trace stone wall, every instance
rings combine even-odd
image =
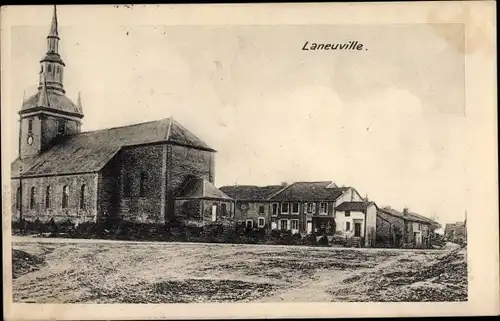
[[[97,203],[98,221],[117,218],[119,217],[120,209],[120,177],[121,168],[120,155],[118,154],[113,157],[100,172],[98,178],[98,198]]]
[[[160,223],[164,222],[164,213],[162,197],[162,185],[165,184],[165,178],[162,174],[163,157],[164,149],[162,145],[152,145],[148,146],[138,146],[131,148],[123,149],[120,153],[120,184],[119,193],[120,197],[119,212],[119,216],[123,219],[133,222],[156,223]],[[144,192],[141,196],[141,181],[143,181]]]
[[[50,220],[52,217],[57,222],[68,220],[74,222],[95,221],[97,218],[96,198],[97,200],[97,174],[92,173],[90,174],[51,176],[30,178],[22,178],[22,214],[23,218],[30,221],[34,221],[38,218],[43,222]],[[19,220],[20,210],[16,204],[20,179],[12,179],[11,181],[13,222]],[[68,203],[66,208],[62,208],[64,186],[68,186]],[[82,185],[85,185],[83,206],[80,205]],[[31,200],[32,188],[34,188],[33,199],[32,205]],[[46,193],[49,186],[50,192]]]

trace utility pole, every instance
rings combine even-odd
[[[23,194],[22,183],[22,179],[23,169],[21,164],[19,174],[19,196],[17,200],[19,203],[19,212],[20,230],[20,234],[22,234],[24,230],[23,213],[23,200],[22,196]]]

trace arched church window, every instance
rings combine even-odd
[[[129,174],[124,174],[122,179],[123,193],[124,197],[128,198],[131,194],[131,189],[130,187],[131,179]]]
[[[145,197],[147,192],[147,174],[146,172],[142,172],[141,174],[140,183],[140,197]]]
[[[69,195],[69,188],[66,184],[63,188],[62,203],[62,208],[66,208],[68,207]]]
[[[20,187],[18,187],[16,193],[16,209],[20,209],[21,205],[21,191]]]
[[[80,209],[85,209],[86,201],[86,186],[84,183],[81,187],[80,194]]]
[[[51,70],[51,66],[49,63],[48,68],[48,72],[49,72],[53,71]]]
[[[51,188],[52,187],[48,186],[46,187],[45,200],[46,209],[52,208],[51,207]]]
[[[35,208],[36,198],[35,200],[36,194],[36,188],[34,187],[33,186],[30,190],[30,205],[29,203],[30,209],[34,209]]]
[[[33,128],[33,121],[34,120],[30,119],[28,121],[28,131],[31,132]]]

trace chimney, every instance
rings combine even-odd
[[[408,209],[406,206],[403,210],[403,215],[406,216],[408,215]]]

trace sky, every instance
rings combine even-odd
[[[261,185],[298,181],[332,180],[338,185],[352,186],[380,206],[389,206],[401,210],[406,206],[411,211],[435,218],[443,224],[463,220],[467,195],[465,139],[464,54],[464,29],[462,24],[429,25],[425,24],[359,25],[273,25],[265,26],[147,25],[96,23],[91,19],[79,19],[77,24],[65,19],[65,7],[58,9],[61,58],[66,62],[64,85],[68,96],[75,101],[80,90],[85,115],[82,130],[87,131],[173,117],[216,150],[216,185],[242,184]],[[20,102],[12,106],[12,123],[17,124],[23,93],[28,97],[36,92],[40,60],[46,51],[46,36],[49,30],[52,8],[47,6],[39,9],[37,25],[14,26],[11,31],[11,100]],[[366,51],[302,51],[303,43],[343,43],[350,40],[362,43]],[[17,156],[17,127],[12,126],[11,160]]]

